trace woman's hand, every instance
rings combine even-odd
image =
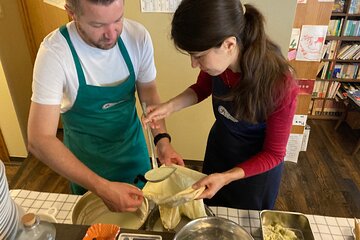
[[[201,187],[205,187],[205,188],[204,192],[196,199],[201,199],[206,198],[210,199],[224,186],[228,184],[233,181],[241,179],[245,177],[245,174],[243,169],[238,167],[235,167],[223,173],[217,173],[211,174],[203,178],[194,184],[193,184],[192,188],[197,189]]]
[[[204,192],[196,199],[202,199],[204,198],[211,199],[226,183],[224,176],[224,174],[220,173],[215,173],[201,179],[192,186],[193,189],[198,189],[202,187],[206,187],[205,188]]]
[[[152,129],[156,129],[160,127],[160,126],[157,121],[163,119],[167,117],[173,113],[172,106],[170,102],[166,102],[156,105],[151,105],[147,106],[145,116],[142,117],[142,123],[146,129],[147,123]]]

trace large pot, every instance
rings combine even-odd
[[[91,225],[97,223],[114,224],[124,228],[137,230],[142,226],[147,218],[149,211],[149,205],[147,200],[145,197],[141,207],[137,211],[133,212],[111,212],[100,198],[96,195],[90,192],[86,192],[79,200],[74,207],[72,215],[72,223],[82,225]]]
[[[220,240],[254,240],[252,236],[243,228],[239,225],[234,222],[224,218],[213,216],[215,217],[209,217],[199,218],[192,221],[185,225],[175,236],[174,240]]]

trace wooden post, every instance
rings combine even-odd
[[[303,4],[301,3],[297,4],[294,22],[293,27],[301,29],[303,25],[328,25],[331,15],[333,4],[333,2],[320,2],[317,0],[307,0],[307,3]],[[318,69],[320,62],[310,61],[303,61],[292,60],[290,63],[296,71],[296,77],[299,79],[310,79],[315,81]],[[309,107],[311,100],[311,94],[303,94],[298,96],[298,103],[295,115],[296,114],[303,115],[307,115]],[[293,126],[291,133],[297,133],[302,134],[304,130],[304,126]]]
[[[10,162],[10,159],[8,150],[5,142],[3,137],[1,129],[0,130],[0,159],[4,162]]]

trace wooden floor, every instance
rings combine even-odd
[[[298,163],[286,162],[279,195],[277,201],[275,208],[279,210],[300,212],[308,214],[315,214],[340,217],[355,217],[360,218],[360,150],[355,156],[351,156],[351,152],[360,136],[359,130],[351,130],[347,124],[343,123],[337,131],[333,131],[336,121],[316,120],[307,121],[311,128],[310,136],[307,151],[300,153]],[[21,164],[6,164],[7,176],[9,183],[11,189],[21,188],[30,190],[63,193],[70,193],[68,182],[59,176],[33,157],[30,157]],[[202,169],[198,162],[189,161],[189,166],[198,169]]]

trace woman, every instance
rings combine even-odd
[[[264,17],[254,6],[246,4],[244,7],[239,0],[183,0],[174,14],[171,33],[173,41],[178,49],[190,55],[192,67],[201,69],[196,83],[177,96],[165,103],[147,108],[148,116],[142,121],[156,128],[156,121],[184,108],[199,103],[212,94],[213,108],[216,120],[209,134],[203,168],[203,172],[209,175],[192,186],[196,188],[206,185],[206,189],[199,198],[205,198],[205,204],[246,209],[273,209],[280,184],[284,158],[296,105],[297,85],[292,75],[290,66],[282,55],[278,46],[269,39],[264,30]]]

